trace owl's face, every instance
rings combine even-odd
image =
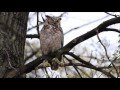
[[[46,15],[47,18],[46,21],[49,25],[58,26],[56,27],[60,26],[60,24],[61,18],[59,17],[50,16]]]

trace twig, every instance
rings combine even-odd
[[[90,63],[85,61],[71,52],[66,53],[71,56],[77,60],[81,63],[86,64],[84,65],[94,66]]]
[[[40,37],[39,28],[39,12],[37,12],[37,32],[39,37]]]
[[[92,78],[87,74],[88,73],[80,68],[78,68],[81,72],[89,78]]]
[[[101,20],[109,16],[110,15],[106,15],[106,16],[96,20],[92,21],[89,22],[80,26],[76,27],[73,28],[66,32],[65,31],[65,35],[71,32],[72,31],[77,30],[75,29],[79,29],[85,26],[92,24]]]
[[[37,78],[37,69],[35,69],[35,78]]]
[[[67,67],[64,67],[66,75],[67,77],[68,74],[66,68]],[[63,60],[64,65],[65,63],[64,58]],[[63,57],[65,57],[64,55]]]
[[[50,77],[46,68],[46,66],[44,69],[48,78],[50,78]]]
[[[107,14],[111,16],[118,17],[119,17],[119,15],[113,14],[111,14],[107,12],[104,12]]]
[[[109,77],[115,78],[113,75],[108,72],[106,72],[106,71],[96,67],[96,66],[93,65],[89,63],[89,66],[87,61],[87,63],[85,62],[82,63],[87,64],[86,67],[89,68],[96,70],[101,72]],[[77,60],[80,60],[80,58],[73,54],[68,54]]]
[[[59,16],[60,18],[64,16],[64,15],[68,13],[66,12],[63,13]]]
[[[112,66],[115,68],[117,75],[118,78],[119,74],[114,64],[109,58],[106,47],[104,45],[99,37],[98,32],[98,30],[96,30],[97,34],[97,37],[99,41],[103,47],[104,48],[107,59],[111,62]]]
[[[37,27],[37,25],[36,25],[34,26],[33,26],[27,29],[27,31],[29,31]],[[44,22],[39,21],[39,25],[38,23],[39,26],[43,24]]]
[[[78,70],[77,71],[77,66],[74,65],[71,60],[69,60],[65,55],[64,57],[71,63],[69,64],[73,64],[72,65],[78,74],[81,79],[82,77]]]

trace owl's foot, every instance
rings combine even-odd
[[[59,66],[64,67],[65,66],[64,63],[61,62],[59,65]]]
[[[51,63],[50,63],[52,71],[53,70],[57,70],[59,68],[60,62],[57,58],[53,58],[55,59],[52,59]]]
[[[58,64],[62,63],[56,58],[53,58],[52,62],[56,62]]]
[[[50,65],[47,60],[44,60],[42,64],[41,62],[41,66],[45,68],[45,67],[49,67]]]

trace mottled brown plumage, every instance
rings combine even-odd
[[[44,25],[40,33],[40,40],[42,55],[47,55],[48,53],[48,58],[51,54],[51,52],[53,52],[61,48],[62,47],[63,47],[64,36],[63,33],[62,29],[60,25],[60,21],[61,19],[60,17],[48,16],[48,15],[46,16],[47,18],[44,23]],[[58,69],[58,63],[55,63],[51,61],[53,60],[48,60],[49,64],[50,62],[51,68],[51,69],[56,70]],[[62,56],[57,59],[60,61],[61,61],[62,57]]]

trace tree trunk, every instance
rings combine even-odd
[[[27,12],[0,12],[0,78],[5,78],[7,75],[11,70],[19,68],[19,70],[21,69],[21,68],[24,64],[24,49],[26,37],[27,24],[28,18],[29,13]],[[20,76],[23,77],[25,76]],[[19,72],[21,71],[19,71],[17,71]]]

